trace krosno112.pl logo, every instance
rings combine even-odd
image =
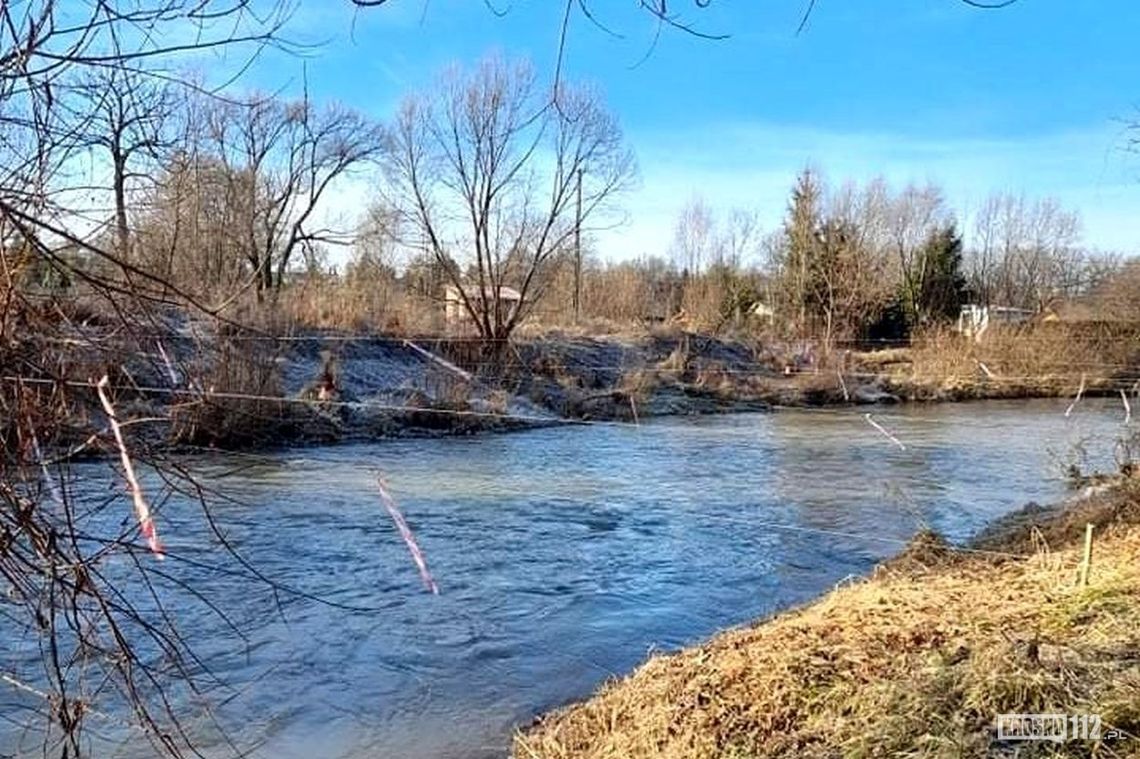
[[[1060,714],[999,714],[997,718],[997,740],[1002,741],[1052,741],[1058,743],[1069,741],[1090,741],[1111,740],[1125,736],[1117,730],[1102,730],[1101,717],[1097,715],[1077,714],[1070,715]]]

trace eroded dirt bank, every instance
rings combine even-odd
[[[632,422],[659,415],[760,411],[779,406],[845,405],[1117,393],[1136,398],[1140,347],[1101,366],[1042,349],[1054,362],[1025,367],[1025,347],[1014,341],[1013,360],[996,359],[956,338],[942,345],[880,350],[834,349],[823,356],[813,343],[731,339],[675,331],[596,337],[552,333],[516,340],[496,352],[477,340],[430,336],[350,335],[331,332],[291,333],[283,336],[211,331],[174,316],[146,337],[103,333],[97,325],[78,330],[58,377],[38,379],[47,386],[59,378],[72,384],[76,438],[81,437],[88,415],[100,413],[90,389],[93,379],[106,374],[123,415],[153,420],[133,430],[155,444],[200,445],[238,448],[427,435],[466,434],[597,420]]]
[[[1136,396],[1136,377],[1140,372],[1140,341],[1131,349],[1119,340],[1113,341],[1114,361],[1069,355],[1054,343],[1070,344],[1063,334],[1033,335],[1028,341],[1002,335],[981,347],[957,336],[942,336],[913,348],[851,349],[838,346],[824,355],[817,344],[801,341],[735,340],[682,332],[652,332],[644,335],[593,337],[555,333],[517,341],[499,361],[505,366],[495,380],[516,396],[522,396],[564,418],[633,420],[652,415],[711,413],[764,409],[774,406],[813,406],[1047,397],[1119,393]],[[477,373],[487,369],[487,358],[478,345],[469,342],[441,340],[431,343],[457,363]],[[1025,355],[1039,349],[1041,358]],[[1097,346],[1083,346],[1095,354]]]

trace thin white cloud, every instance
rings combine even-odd
[[[1140,225],[1135,221],[1140,205],[1140,186],[1135,157],[1124,152],[1122,131],[1116,126],[1009,139],[946,138],[934,139],[884,133],[845,133],[805,127],[757,124],[731,124],[633,137],[642,172],[642,187],[625,199],[631,222],[621,229],[598,236],[597,247],[603,258],[616,259],[667,253],[676,215],[688,199],[697,194],[723,213],[736,206],[756,210],[766,229],[776,229],[786,208],[788,193],[797,173],[807,164],[821,170],[834,187],[850,179],[861,183],[880,175],[897,187],[912,182],[940,184],[959,216],[966,216],[992,191],[1022,192],[1031,197],[1052,196],[1083,215],[1086,245],[1135,253],[1140,252]]]
[[[833,187],[850,179],[862,183],[881,175],[898,188],[910,181],[939,183],[959,217],[969,217],[991,191],[1023,192],[1028,196],[1053,196],[1082,214],[1087,245],[1140,254],[1140,226],[1135,220],[1140,204],[1140,187],[1135,158],[1121,151],[1121,133],[1110,128],[1006,140],[981,139],[933,140],[881,134],[847,134],[797,127],[735,125],[709,128],[693,132],[666,132],[630,139],[638,153],[642,182],[621,201],[629,223],[592,234],[598,255],[609,260],[668,254],[676,217],[687,201],[697,194],[723,215],[735,207],[757,211],[765,232],[778,228],[796,175],[807,164],[822,171]],[[369,205],[376,200],[376,176],[364,171],[341,178],[330,187],[313,218],[313,225],[351,233]],[[342,266],[349,256],[348,248],[331,248],[333,262]]]

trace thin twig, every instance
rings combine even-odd
[[[152,553],[160,560],[164,558],[164,550],[159,540],[149,507],[137,477],[113,406],[106,391],[110,378],[105,374],[99,381],[96,386],[101,402],[109,420],[119,451],[125,477],[128,483],[140,529]]]
[[[53,500],[57,505],[62,507],[65,505],[63,497],[51,473],[43,456],[37,437],[33,431],[32,438],[33,450],[41,470],[44,481]]]
[[[1074,408],[1081,399],[1085,389],[1086,375],[1082,373],[1079,387],[1074,399],[1068,407],[1064,415],[1067,419],[1070,416]]]
[[[881,425],[873,419],[871,413],[865,413],[864,417],[867,422],[885,436],[902,450],[906,451],[906,446],[897,438]]]
[[[161,340],[156,340],[156,344],[161,357],[163,360],[169,376],[173,385],[176,386],[180,384],[178,375],[166,351],[165,350]]]
[[[432,594],[439,595],[439,589],[428,568],[425,557],[420,549],[410,528],[389,492],[383,479],[378,476],[377,483],[383,504],[393,520],[411,555],[418,569],[425,586]]]

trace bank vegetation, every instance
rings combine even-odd
[[[97,710],[123,719],[160,756],[197,753],[179,707],[214,686],[155,587],[162,550],[147,504],[194,493],[210,526],[208,495],[169,458],[170,445],[248,447],[388,436],[411,428],[441,433],[516,428],[515,422],[762,407],[768,403],[987,395],[1021,381],[1018,392],[1133,391],[1140,273],[1136,261],[1083,247],[1077,215],[1054,201],[998,194],[967,222],[933,185],[891,187],[884,181],[831,188],[814,169],[795,179],[781,224],[763,231],[752,210],[719,214],[697,198],[680,210],[671,246],[602,260],[597,235],[622,221],[621,195],[637,180],[633,150],[597,88],[568,80],[544,84],[527,62],[492,56],[467,70],[447,70],[380,121],[303,87],[275,93],[251,89],[232,71],[189,71],[193,55],[218,52],[240,72],[266,51],[290,47],[280,34],[295,4],[167,0],[76,3],[30,0],[0,4],[0,606],[11,640],[31,641],[37,651],[3,655],[4,681],[32,700],[24,720],[43,734],[44,755],[84,755],[83,727]],[[135,511],[107,519],[126,499],[113,495],[91,510],[74,500],[69,462],[101,455]],[[1033,318],[1012,331],[995,330],[978,341],[948,331],[964,303],[1022,308]],[[376,377],[395,377],[391,395],[370,397]],[[355,210],[336,200],[363,186],[365,201]],[[460,317],[448,322],[444,303],[451,288]],[[671,17],[663,2],[639,4],[663,20]],[[149,502],[135,468],[156,481]]]
[[[609,683],[590,699],[544,716],[516,737],[512,756],[524,759],[840,757],[910,756],[915,757],[1132,757],[1140,750],[1140,637],[1140,485],[1133,475],[1106,491],[1083,497],[1059,512],[1030,508],[988,531],[965,550],[954,549],[929,532],[918,536],[900,555],[882,565],[869,578],[846,582],[816,602],[719,635],[709,641],[675,653],[655,655],[628,677]],[[1097,736],[1068,734],[1066,741],[1003,741],[997,730],[998,714],[1090,715],[1100,721]],[[1082,582],[1086,524],[1095,524],[1091,565]]]

